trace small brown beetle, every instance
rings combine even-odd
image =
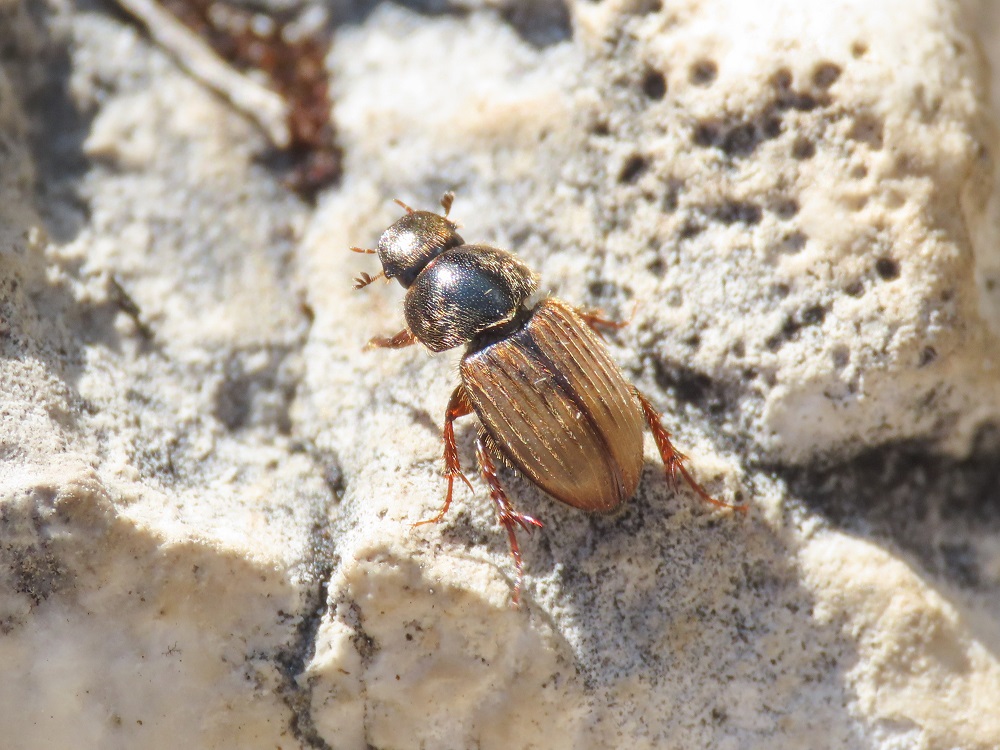
[[[670,481],[681,477],[705,502],[746,512],[747,505],[732,505],[715,499],[689,474],[651,402],[625,379],[596,332],[598,326],[621,326],[550,296],[529,309],[525,303],[538,287],[537,276],[511,253],[485,245],[466,245],[448,215],[454,196],[449,191],[441,199],[444,215],[414,210],[397,200],[407,213],[383,233],[375,250],[350,248],[356,252],[378,255],[383,271],[373,277],[364,273],[354,281],[357,290],[380,278],[397,279],[406,290],[404,309],[407,328],[392,336],[371,338],[368,347],[403,348],[419,341],[434,353],[468,344],[460,366],[462,384],[456,387],[447,406],[443,430],[445,475],[448,485],[444,503],[436,516],[414,525],[440,521],[450,507],[456,477],[473,488],[461,469],[454,433],[454,420],[474,412],[481,422],[476,446],[478,464],[507,535],[517,572],[512,601],[517,605],[524,574],[515,530],[542,527],[540,520],[515,511],[498,479],[495,460],[519,471],[557,500],[589,512],[612,512],[632,496],[638,484],[643,463],[643,422],[650,427]]]

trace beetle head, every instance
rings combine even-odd
[[[463,239],[456,233],[457,225],[441,215],[426,211],[411,211],[394,223],[381,235],[377,247],[377,253],[386,278],[396,278],[404,288],[409,288],[424,267],[447,249],[464,244]]]

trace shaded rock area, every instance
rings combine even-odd
[[[256,3],[313,20],[333,36],[327,64],[343,173],[310,207],[287,189],[256,124],[184,71],[112,2],[0,0],[0,664],[0,715],[7,747],[280,748],[993,748],[1000,745],[1000,219],[995,189],[997,103],[988,76],[1000,57],[995,11],[988,2],[738,2],[734,0]],[[475,491],[460,490],[444,523],[410,529],[443,502],[441,426],[460,352],[362,351],[367,338],[402,328],[401,289],[395,284],[352,290],[352,276],[377,270],[375,259],[346,252],[351,245],[371,247],[400,211],[391,198],[432,209],[445,189],[458,193],[452,212],[466,241],[510,248],[540,273],[545,291],[632,322],[607,342],[628,378],[652,398],[696,474],[717,497],[751,503],[747,517],[716,511],[667,483],[650,437],[639,492],[616,516],[591,516],[554,502],[512,470],[501,475],[518,509],[541,518],[546,527],[521,541],[527,570],[524,608],[509,608],[513,568],[483,483],[473,476],[474,417],[457,422],[458,445]]]

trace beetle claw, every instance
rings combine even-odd
[[[685,481],[702,499],[717,507],[729,508],[738,512],[745,516],[749,508],[749,504],[733,504],[718,500],[710,495],[689,473],[682,462],[678,468]]]
[[[668,482],[673,490],[679,486],[680,473],[683,463],[686,459],[686,456],[676,453],[663,463]]]
[[[449,509],[453,498],[454,480],[457,475],[466,484],[471,492],[473,489],[471,483],[465,475],[460,470],[446,474],[448,485],[445,501],[439,512],[433,517],[416,522],[411,525],[411,528],[427,524],[440,522],[444,517]]]
[[[483,437],[476,440],[476,453],[481,473],[490,490],[490,496],[497,508],[497,520],[507,531],[511,556],[515,564],[516,576],[512,594],[512,605],[516,608],[520,608],[520,596],[524,575],[522,559],[515,528],[519,527],[529,533],[535,528],[542,528],[542,522],[529,515],[520,513],[514,509],[501,484],[494,464],[487,450]]]
[[[424,519],[411,523],[411,528],[415,528],[419,526],[440,522],[446,514],[448,508],[445,506],[440,510],[438,514],[431,518]]]
[[[506,517],[512,522],[518,525],[527,532],[531,532],[536,528],[543,528],[543,523],[537,519],[526,514],[512,513]]]

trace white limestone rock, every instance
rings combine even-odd
[[[0,11],[0,47],[7,56],[0,69],[0,416],[0,653],[5,669],[0,695],[3,747],[289,747],[312,730],[299,717],[306,693],[294,680],[311,646],[330,562],[328,524],[336,509],[321,458],[289,433],[288,413],[304,326],[289,276],[283,273],[296,206],[272,181],[254,181],[247,153],[232,144],[257,137],[250,127],[187,78],[131,28],[102,13],[53,8],[36,19],[16,4]],[[207,131],[189,118],[206,112]]]
[[[936,666],[911,681],[882,667],[879,652],[886,643],[927,642],[923,629],[956,613],[931,593],[939,584],[960,599],[955,549],[974,549],[976,619],[996,617],[996,521],[980,532],[933,518],[948,511],[948,476],[969,474],[966,491],[984,503],[996,449],[928,478],[921,458],[891,444],[922,440],[926,451],[968,455],[975,435],[997,417],[996,336],[977,263],[996,243],[985,209],[991,194],[993,135],[984,102],[981,64],[954,8],[944,4],[834,5],[715,3],[669,4],[665,9],[608,3],[577,6],[573,42],[535,48],[488,14],[428,19],[382,5],[358,27],[342,30],[332,56],[347,165],[343,190],[323,204],[306,238],[308,295],[317,314],[306,382],[328,410],[302,415],[332,426],[319,432],[342,460],[352,527],[332,589],[342,592],[312,664],[314,718],[350,746],[642,746],[803,747],[823,740],[834,747],[898,746],[912,741],[986,747],[997,737],[981,703],[960,700],[997,685],[995,631],[950,631],[957,660],[976,667],[948,675],[956,699],[934,714]],[[429,358],[421,349],[351,356],[370,335],[399,330],[401,291],[393,285],[352,293],[342,283],[343,267],[373,271],[371,260],[337,256],[335,248],[368,243],[399,214],[389,196],[429,208],[446,187],[459,190],[454,210],[466,239],[515,247],[562,296],[627,314],[638,299],[634,324],[617,337],[616,354],[638,384],[671,402],[681,444],[721,492],[743,491],[756,505],[749,524],[728,517],[698,529],[709,518],[685,496],[664,507],[658,467],[651,462],[637,497],[618,520],[590,519],[541,499],[523,480],[511,482],[512,495],[549,526],[527,545],[533,624],[481,612],[478,539],[487,538],[504,565],[483,489],[438,533],[424,527],[397,537],[408,523],[430,515],[442,497],[437,432],[454,379],[454,357]],[[828,575],[815,562],[851,550],[842,531],[817,532],[830,522],[870,525],[883,581],[908,580],[908,604],[927,618],[873,621],[849,596],[877,610],[891,589],[873,589],[846,564]],[[904,529],[913,524],[947,530],[949,541],[914,550]],[[555,664],[537,652],[536,632],[556,622]],[[907,574],[910,555],[949,582]],[[748,467],[761,460],[785,468],[776,478]],[[835,617],[815,614],[829,599],[845,603]],[[522,654],[497,656],[497,644],[522,643]],[[459,433],[467,460],[474,430]],[[444,686],[432,701],[421,692],[427,684]],[[476,676],[476,657],[494,668]]]

